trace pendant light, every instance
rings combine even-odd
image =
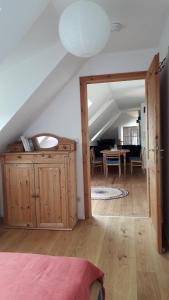
[[[94,2],[86,0],[80,0],[75,2],[74,2],[65,9],[62,14],[59,21],[59,34],[61,42],[65,49],[72,54],[76,56],[83,57],[89,57],[93,56],[102,51],[107,43],[110,36],[111,28],[111,23],[109,18],[106,13],[101,6]]]

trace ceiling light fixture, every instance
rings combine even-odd
[[[83,57],[90,57],[97,54],[102,51],[107,43],[110,36],[111,28],[111,23],[109,18],[106,13],[101,6],[93,2],[86,0],[80,0],[75,2],[74,2],[65,9],[62,14],[59,21],[59,33],[60,39],[65,49],[72,54],[76,56]]]

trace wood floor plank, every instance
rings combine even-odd
[[[148,299],[155,300],[161,300],[162,298],[161,299],[160,291],[156,274],[153,272],[137,272],[137,299],[140,300],[150,300]]]
[[[92,200],[92,215],[111,216],[120,216],[149,217],[149,206],[147,198],[146,176],[141,170],[137,170],[139,171],[133,175],[129,174],[128,172],[126,176],[120,176],[115,175],[111,175],[111,174],[107,177],[100,173],[94,175],[91,179],[91,186],[104,186],[124,188],[129,192],[128,196],[123,198],[108,200]]]
[[[104,217],[94,217],[86,221],[80,221],[73,231],[64,232],[58,231],[42,230],[5,229],[0,229],[0,251],[22,252],[46,254],[50,255],[69,256],[82,257],[88,259],[99,267],[104,271],[105,275],[104,283],[106,291],[106,300],[169,300],[169,254],[160,255],[156,252],[152,236],[152,229],[150,220],[148,218],[118,217]]]

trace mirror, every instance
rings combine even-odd
[[[56,149],[58,145],[58,141],[59,142],[57,137],[53,135],[47,134],[39,134],[41,135],[34,136],[32,139],[36,149],[39,150],[45,150]]]

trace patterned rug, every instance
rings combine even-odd
[[[94,186],[96,187],[91,187],[91,199],[96,200],[108,200],[120,198],[126,197],[128,195],[128,191],[122,188],[117,188],[101,186]]]

